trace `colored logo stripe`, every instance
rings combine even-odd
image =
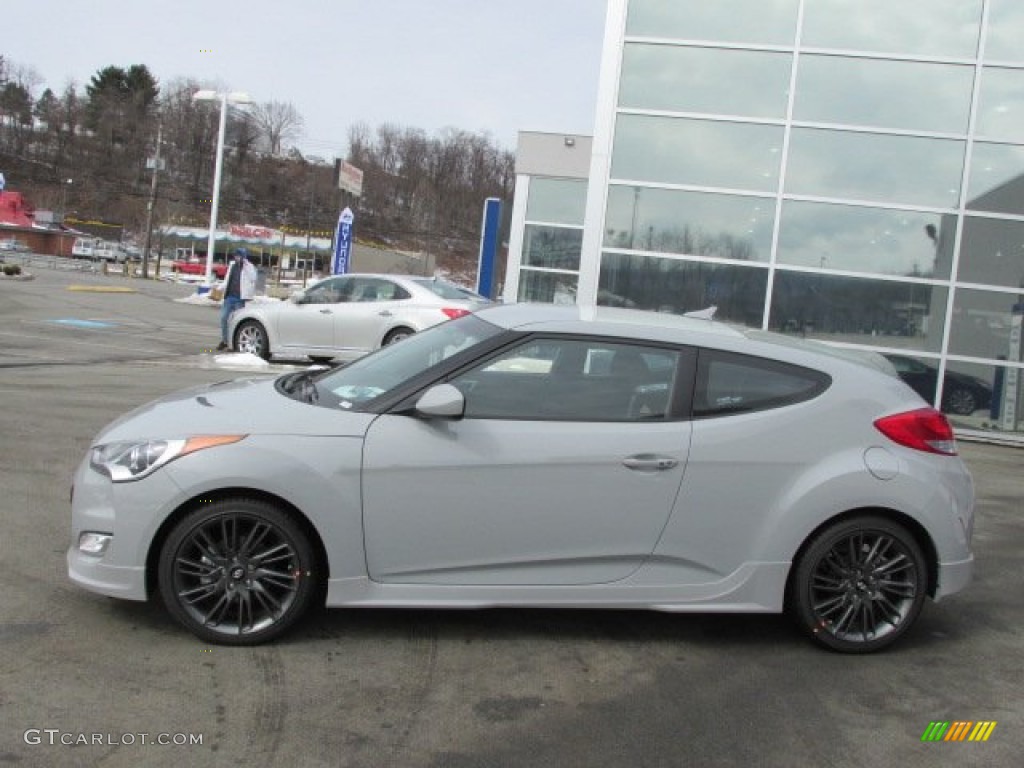
[[[997,721],[980,721],[976,723],[972,721],[931,721],[921,737],[921,741],[926,742],[949,741],[953,742],[972,741],[987,741],[997,725]]]

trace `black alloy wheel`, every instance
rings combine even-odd
[[[925,559],[914,537],[902,526],[880,517],[863,517],[837,523],[820,532],[810,543],[797,563],[790,585],[790,607],[802,628],[818,643],[834,650],[850,653],[865,653],[879,650],[893,643],[909,629],[921,611],[928,587],[928,573]]]
[[[205,641],[230,645],[254,645],[272,640],[287,631],[305,612],[317,590],[318,572],[309,539],[292,518],[271,504],[256,499],[227,499],[203,505],[177,523],[164,543],[160,554],[158,582],[160,593],[170,613],[189,630]]]
[[[955,387],[948,392],[944,398],[943,406],[943,410],[958,415],[964,416],[973,414],[978,408],[976,397],[970,390],[962,387]]]

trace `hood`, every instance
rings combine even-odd
[[[123,440],[158,439],[217,434],[245,434],[362,437],[376,415],[329,409],[293,400],[275,389],[274,380],[244,378],[190,388],[167,395],[140,407],[117,419],[100,432],[93,444]]]

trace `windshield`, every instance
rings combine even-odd
[[[317,389],[329,402],[324,404],[345,409],[353,409],[386,393],[416,376],[438,365],[453,355],[501,333],[502,329],[484,321],[473,315],[466,316],[434,326],[394,344],[385,347],[342,368],[333,371],[316,381]]]

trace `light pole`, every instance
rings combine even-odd
[[[65,222],[66,218],[67,204],[67,192],[73,182],[73,178],[69,178],[62,180],[61,191],[60,227],[66,231],[67,227]],[[58,255],[65,255],[61,253],[66,247],[66,240],[62,231],[58,244]],[[69,249],[66,255],[71,256],[71,252]]]
[[[199,90],[192,96],[195,101],[220,101],[221,104],[216,152],[215,169],[211,202],[210,224],[205,272],[205,284],[212,285],[212,270],[215,247],[216,231],[222,170],[226,126],[227,104],[247,104],[252,103],[248,95],[244,93],[235,92],[231,93],[208,90]]]

